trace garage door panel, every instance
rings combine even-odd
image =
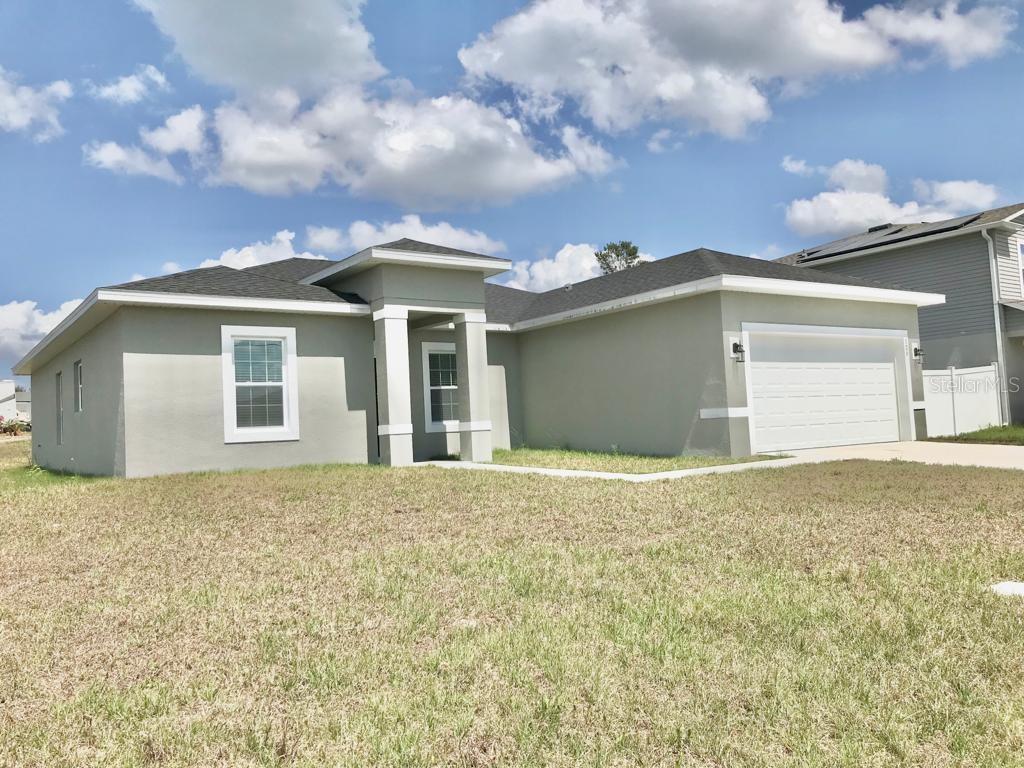
[[[861,443],[899,440],[899,417],[894,363],[819,363],[753,362],[751,366],[755,446],[758,451],[767,451]]]

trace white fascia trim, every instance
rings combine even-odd
[[[477,308],[442,307],[419,304],[400,304],[388,303],[381,305],[371,313],[373,320],[386,319],[408,319],[409,313],[414,311],[428,313],[434,315],[454,315],[453,320],[443,323],[439,323],[439,326],[448,325],[450,326],[459,321],[460,317],[466,316],[466,322],[486,322],[486,315],[485,310]]]
[[[945,295],[938,294],[839,284],[729,275],[719,275],[691,282],[668,287],[515,323],[510,327],[514,331],[521,331],[575,320],[602,313],[619,311],[646,304],[652,304],[683,297],[718,291],[727,291],[872,302],[905,304],[919,307],[945,304]]]
[[[297,441],[300,437],[299,426],[299,404],[296,335],[295,328],[249,326],[233,326],[221,325],[222,347],[222,369],[224,442],[228,444],[245,443]],[[239,428],[236,424],[236,386],[234,363],[234,339],[260,339],[281,340],[284,345],[283,399],[284,403],[284,425],[280,427]]]
[[[29,375],[30,371],[28,367],[37,356],[58,337],[71,327],[97,303],[98,290],[94,290],[91,294],[78,305],[75,309],[47,334],[20,360],[13,366],[12,370],[15,375]]]
[[[743,407],[705,408],[700,409],[699,414],[701,419],[734,418],[749,417],[751,409],[745,406]]]
[[[802,267],[809,267],[820,264],[825,264],[857,258],[907,247],[949,239],[967,234],[976,234],[985,229],[1001,229],[1007,231],[1017,231],[1018,227],[1011,223],[1008,218],[996,223],[985,225],[973,225],[962,229],[939,233],[933,235],[905,240],[856,251],[793,264]]]
[[[332,315],[370,315],[369,305],[286,299],[254,298],[132,291],[116,289],[99,289],[97,301],[128,305],[147,306],[151,305],[192,308],[201,308]]]
[[[385,263],[487,272],[493,274],[498,274],[512,268],[511,260],[498,260],[488,257],[476,257],[425,253],[370,247],[299,281],[305,284],[312,284],[364,264]]]
[[[940,294],[861,286],[754,277],[722,275],[722,290],[818,298],[822,298],[885,303],[908,304],[920,307],[940,305],[945,303],[945,296]]]

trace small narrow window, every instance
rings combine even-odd
[[[1024,295],[1024,243],[1020,243],[1018,246],[1018,268],[1021,281],[1021,291],[1023,297]]]
[[[83,369],[81,360],[74,363],[74,408],[75,412],[82,412],[84,408],[84,394]]]
[[[63,445],[63,408],[62,385],[62,372],[57,372],[55,380],[56,410],[56,435],[57,445]]]
[[[458,428],[458,383],[457,362],[454,343],[424,343],[423,357],[424,363],[424,403],[426,427],[429,432],[450,431]]]
[[[224,425],[226,442],[252,442],[298,440],[298,403],[295,340],[295,330],[291,328],[265,328],[238,326],[222,326],[222,350],[224,365]]]

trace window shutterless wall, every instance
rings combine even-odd
[[[373,326],[367,317],[334,317],[278,313],[126,307],[125,364],[127,475],[134,476],[205,469],[261,468],[312,463],[363,463],[376,458],[376,425],[374,421]],[[225,443],[225,423],[222,325],[267,328],[294,328],[300,439],[286,441]]]
[[[53,358],[35,369],[31,378],[34,404],[32,441],[34,461],[41,466],[86,474],[116,475],[124,473],[124,443],[122,335],[122,317],[119,311],[110,316],[90,332]],[[63,440],[58,445],[57,372],[61,374],[61,402],[63,406]],[[81,390],[75,385],[80,382]]]

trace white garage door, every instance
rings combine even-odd
[[[896,441],[900,438],[895,369],[893,362],[861,363],[752,362],[751,367],[755,451],[762,452],[865,443]]]

